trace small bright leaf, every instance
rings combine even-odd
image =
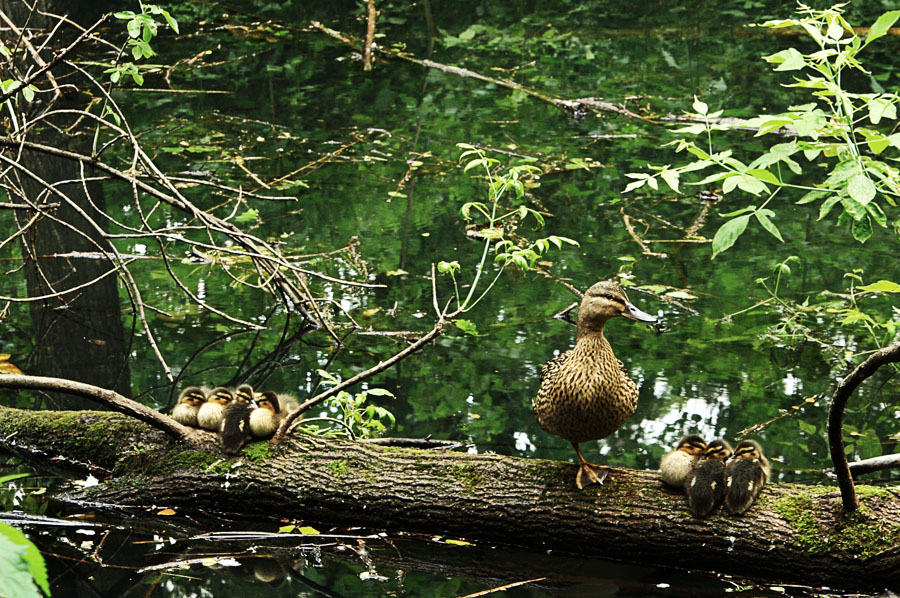
[[[278,528],[278,533],[290,533],[296,530],[298,528],[294,525],[286,525]]]
[[[257,222],[259,219],[259,214],[258,210],[254,209],[249,209],[235,218],[235,222],[242,224]]]
[[[750,218],[750,214],[745,214],[728,221],[719,228],[714,237],[712,243],[713,259],[720,253],[733,246],[737,239],[745,230]]]
[[[882,14],[871,27],[868,35],[865,40],[864,46],[867,45],[874,40],[887,34],[889,30],[900,17],[900,10],[894,10]]]
[[[157,515],[164,516],[171,516],[176,514],[175,510],[170,508],[166,508],[161,510],[157,512]]]
[[[470,542],[464,541],[465,540],[446,539],[445,542],[447,544],[459,546],[471,546],[474,545]]]
[[[774,223],[771,219],[775,214],[772,210],[766,209],[762,209],[755,212],[755,215],[764,229],[777,238],[781,242],[785,241]]]
[[[304,535],[319,535],[321,532],[314,528],[310,526],[305,526],[297,528],[298,532]]]
[[[864,206],[874,198],[876,193],[876,188],[873,182],[863,173],[859,173],[850,178],[847,189],[850,196]]]
[[[900,293],[900,284],[894,283],[894,282],[883,279],[868,285],[855,287],[859,290],[864,291],[875,292]]]

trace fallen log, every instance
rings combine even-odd
[[[579,491],[574,486],[574,465],[555,461],[432,451],[323,438],[295,432],[276,444],[264,441],[248,444],[236,458],[222,455],[211,433],[206,442],[174,439],[142,422],[117,413],[26,411],[0,407],[0,445],[2,449],[78,473],[91,472],[104,479],[99,485],[69,492],[64,498],[82,503],[169,507],[184,511],[221,512],[256,517],[298,518],[316,522],[455,536],[476,541],[620,560],[761,578],[784,583],[811,583],[843,588],[885,588],[900,584],[900,490],[859,485],[860,510],[844,515],[839,493],[834,487],[779,484],[767,485],[756,505],[743,517],[731,517],[721,512],[703,520],[687,512],[681,493],[663,488],[655,472],[614,468],[606,485]]]

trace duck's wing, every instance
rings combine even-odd
[[[544,364],[542,365],[540,379],[541,382],[551,377],[560,369],[562,365],[569,357],[572,351],[571,350],[560,354],[554,357]]]

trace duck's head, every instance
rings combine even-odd
[[[704,460],[717,461],[726,461],[732,454],[732,449],[728,442],[721,439],[712,441],[708,444],[703,456]]]
[[[199,387],[192,386],[187,388],[182,391],[177,402],[189,405],[193,407],[198,407],[207,401],[206,393]]]
[[[633,320],[647,322],[656,322],[655,317],[636,308],[629,300],[623,288],[613,280],[599,282],[593,285],[585,292],[579,309],[578,318],[579,330],[600,330],[608,319],[616,317],[623,317]]]
[[[211,391],[207,399],[208,401],[217,403],[221,405],[225,405],[231,402],[234,398],[234,396],[230,390],[224,387],[217,387]]]
[[[763,458],[763,450],[760,444],[752,440],[744,440],[735,447],[733,455],[734,459],[742,459],[746,460],[761,459]]]
[[[274,413],[280,413],[280,405],[277,394],[272,391],[264,391],[261,396],[257,401],[259,408],[266,409]]]
[[[254,397],[254,392],[252,387],[247,384],[243,384],[237,388],[235,393],[234,400],[239,403],[244,404],[249,404],[253,401]]]
[[[682,438],[676,448],[676,450],[680,451],[692,456],[697,456],[702,454],[707,450],[707,445],[701,437],[697,435],[689,435]]]

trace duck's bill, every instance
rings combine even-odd
[[[640,310],[629,302],[626,302],[626,308],[623,314],[624,317],[638,321],[647,322],[656,322],[658,318]]]

